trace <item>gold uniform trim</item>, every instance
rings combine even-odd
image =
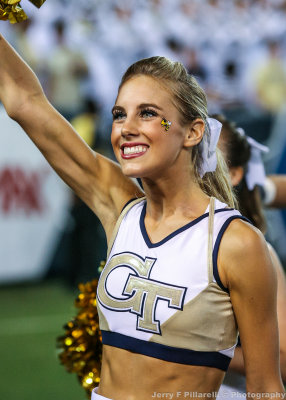
[[[142,198],[135,199],[135,200],[130,202],[123,210],[120,215],[117,221],[111,236],[110,240],[108,244],[107,257],[107,261],[108,259],[113,246],[115,240],[122,221],[130,209],[136,204],[140,202],[146,198],[144,197],[140,197]]]
[[[193,299],[184,305],[183,312],[178,311],[169,318],[168,320],[161,324],[161,328],[162,336],[152,335],[149,341],[158,343],[173,347],[182,348],[190,348],[190,346],[197,351],[216,351],[228,349],[236,344],[237,340],[237,326],[233,311],[232,306],[228,293],[224,292],[215,282],[212,282],[201,292]]]

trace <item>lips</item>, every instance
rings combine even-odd
[[[121,156],[123,159],[127,159],[139,157],[143,156],[146,152],[148,150],[149,146],[143,143],[125,143],[120,146],[121,151]]]

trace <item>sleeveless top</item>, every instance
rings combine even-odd
[[[103,344],[117,347],[148,356],[177,363],[214,367],[226,371],[234,352],[237,339],[237,327],[228,291],[223,285],[219,277],[217,266],[217,258],[220,242],[225,231],[231,221],[237,218],[245,219],[237,210],[231,209],[216,199],[212,198],[209,206],[204,214],[175,231],[156,244],[151,242],[145,228],[146,200],[141,198],[130,203],[123,211],[118,221],[109,247],[107,261],[99,279],[97,295],[97,304]]]

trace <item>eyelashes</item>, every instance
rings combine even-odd
[[[140,116],[144,118],[145,116],[145,118],[148,117],[146,118],[151,117],[158,116],[158,113],[154,110],[146,108],[147,109],[143,109],[140,113]]]
[[[112,111],[113,121],[115,120],[119,120],[123,119],[126,115],[125,113],[119,110],[114,110]]]
[[[140,110],[139,116],[144,119],[146,119],[158,116],[158,114],[155,110],[147,108]],[[126,117],[126,113],[124,111],[115,109],[115,110],[112,111],[113,119],[113,121],[118,121],[123,119]]]

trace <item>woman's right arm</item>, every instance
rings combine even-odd
[[[91,150],[77,134],[72,127],[54,108],[47,99],[37,78],[33,72],[0,34],[0,99],[10,117],[18,122],[58,174],[75,192],[97,215],[101,221],[108,237],[111,233],[114,225],[125,203],[133,197],[139,197],[143,195],[141,190],[133,181],[122,174],[121,169],[117,164]]]

